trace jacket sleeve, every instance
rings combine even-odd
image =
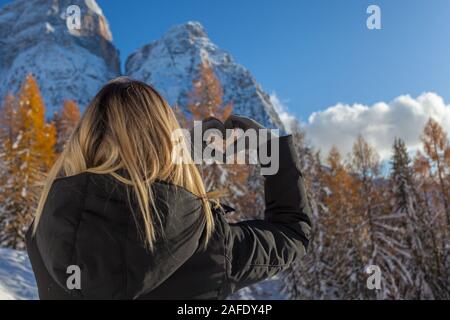
[[[292,136],[279,137],[279,170],[275,175],[265,176],[265,215],[264,220],[258,220],[244,221],[225,225],[225,237],[228,289],[230,293],[274,275],[280,271],[284,270],[295,260],[302,257],[306,253],[310,239],[311,225],[311,212],[306,194],[303,178],[298,166],[298,162],[293,145]]]

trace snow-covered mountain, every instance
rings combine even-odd
[[[102,12],[94,0],[16,0],[0,9],[0,98],[4,97],[8,92],[16,93],[26,75],[31,72],[37,80],[44,98],[47,108],[47,115],[51,115],[56,110],[62,106],[64,99],[72,99],[78,102],[80,106],[84,107],[103,84],[110,79],[120,74],[120,64],[118,51],[112,43],[112,38],[107,21]],[[66,10],[71,5],[77,5],[80,9],[81,30],[69,29],[66,25]]]
[[[220,48],[209,39],[203,26],[197,22],[189,22],[185,24],[173,27],[159,40],[144,46],[128,57],[126,64],[126,74],[134,78],[151,84],[160,91],[168,100],[170,104],[176,103],[182,107],[186,105],[188,98],[187,93],[192,91],[192,81],[198,78],[199,65],[203,62],[209,62],[222,84],[224,91],[224,103],[233,102],[233,113],[246,115],[270,127],[283,127],[282,123],[269,98],[247,69],[235,62],[230,54]]]
[[[105,82],[121,74],[119,54],[113,43],[107,20],[95,0],[16,0],[0,9],[0,99],[4,98],[8,92],[16,93],[28,73],[32,73],[38,82],[47,107],[47,116],[50,116],[63,105],[63,100],[70,99],[77,101],[82,110]],[[126,74],[134,78],[150,83],[160,90],[172,105],[176,103],[183,107],[187,102],[187,93],[192,90],[192,81],[198,78],[199,63],[208,61],[221,81],[224,89],[224,101],[233,103],[235,113],[247,115],[268,126],[283,128],[283,125],[269,98],[247,69],[235,62],[230,54],[221,49],[210,40],[199,22],[189,22],[170,29],[162,38],[139,49],[126,60]],[[81,10],[81,30],[71,30],[66,26],[67,8],[72,5],[77,5]]]

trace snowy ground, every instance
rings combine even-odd
[[[286,298],[282,291],[281,283],[281,279],[278,275],[272,278],[255,285],[248,287],[242,289],[237,292],[227,299],[246,300],[285,300]]]
[[[26,252],[2,248],[0,248],[0,300],[21,300],[36,299],[38,298],[35,280]]]
[[[34,276],[26,252],[0,248],[0,300],[19,300],[38,299],[38,296]],[[283,295],[281,293],[280,280],[277,276],[254,286],[245,288],[230,296],[229,299],[252,300],[283,299]]]

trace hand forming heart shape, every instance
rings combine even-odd
[[[209,117],[205,119],[191,129],[191,150],[198,155],[202,154],[207,145],[211,148],[216,149],[213,154],[221,155],[231,147],[232,153],[238,153],[244,151],[249,151],[253,150],[257,151],[262,144],[266,144],[274,135],[262,125],[250,118],[237,115],[230,115],[228,119],[224,123],[215,117]],[[255,133],[247,134],[247,130],[253,130]],[[261,131],[266,131],[266,134],[261,134]],[[225,151],[220,147],[225,145]]]

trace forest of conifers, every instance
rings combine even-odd
[[[400,136],[393,141],[390,163],[381,163],[376,150],[361,136],[355,137],[352,153],[344,155],[336,148],[323,155],[318,147],[310,145],[300,122],[291,123],[291,127],[313,214],[313,236],[308,255],[283,273],[284,293],[291,299],[450,299],[450,261],[449,252],[450,200],[450,143],[447,134],[435,119],[430,118],[421,134],[422,149],[411,155]],[[45,117],[45,106],[35,79],[30,74],[24,81],[20,91],[5,98],[0,109],[0,246],[24,250],[24,234],[33,217],[45,175],[63,149],[64,145],[80,118],[80,109],[74,101],[66,101],[50,120]],[[207,189],[227,189],[229,195],[225,198],[237,211],[228,217],[232,221],[253,218],[263,218],[264,208],[263,179],[259,175],[257,166],[231,165],[217,165],[201,166]],[[200,75],[190,96],[192,102],[186,106],[173,106],[182,126],[189,126],[190,120],[199,120],[211,115],[223,120],[232,112],[233,102],[222,102],[222,85],[208,66],[200,66]],[[381,289],[368,290],[366,267],[378,266],[381,273]]]

